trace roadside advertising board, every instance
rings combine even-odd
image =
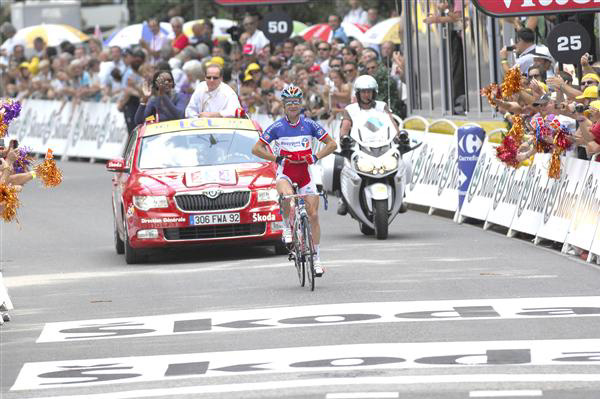
[[[416,150],[411,159],[412,171],[412,177],[407,186],[406,202],[455,212],[458,208],[458,169],[456,140],[454,135],[428,133],[423,135],[423,144]]]
[[[577,209],[573,216],[566,242],[567,244],[588,250],[591,248],[592,243],[600,217],[600,162],[590,162],[585,178],[582,181],[582,186]]]
[[[480,154],[464,199],[460,213],[460,222],[465,217],[469,217],[480,220],[486,220],[488,212],[491,206],[494,191],[501,174],[505,168],[503,164],[496,159],[495,152],[495,148],[491,142],[486,138],[482,147],[481,154]]]
[[[550,179],[550,188],[543,211],[542,223],[537,233],[537,237],[559,242],[564,242],[567,236],[572,218],[577,208],[584,180],[589,165],[589,161],[573,158],[563,158],[561,176],[558,180]]]
[[[550,189],[550,184],[547,171],[548,165],[550,161],[550,154],[536,154],[534,161],[526,174],[522,190],[510,228],[511,231],[516,231],[526,233],[532,235],[536,235],[543,219],[543,211]]]

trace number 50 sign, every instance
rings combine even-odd
[[[282,41],[291,36],[293,28],[293,24],[292,20],[288,14],[284,12],[272,12],[265,15],[263,19],[261,29],[267,38],[272,42],[277,43]]]
[[[582,25],[574,22],[565,22],[556,26],[548,35],[546,41],[551,55],[559,62],[567,64],[579,64],[581,56],[588,52],[590,48],[591,42],[589,34]]]

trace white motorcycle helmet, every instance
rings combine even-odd
[[[366,90],[374,90],[373,98],[370,104],[374,103],[376,94],[378,93],[378,85],[376,80],[372,76],[368,75],[360,75],[356,80],[354,84],[354,90],[356,98],[359,103],[363,102],[360,100],[359,91]]]

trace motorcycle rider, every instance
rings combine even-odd
[[[320,258],[320,228],[318,214],[319,198],[315,182],[310,170],[309,165],[313,164],[318,160],[334,152],[338,145],[325,130],[317,123],[301,114],[303,97],[303,90],[291,83],[281,92],[281,97],[284,107],[285,115],[271,125],[263,132],[252,150],[253,154],[261,158],[277,163],[276,187],[279,195],[294,195],[292,184],[296,183],[298,187],[298,194],[305,196],[306,207],[312,230],[313,243],[315,248],[314,267],[316,277],[321,277],[324,272]],[[285,227],[283,235],[287,245],[291,242],[291,233],[289,223],[290,199],[283,202],[283,212]],[[312,142],[314,138],[326,144],[323,148],[314,155],[312,149]],[[268,147],[274,140],[279,144],[279,155],[274,155]]]
[[[360,118],[358,115],[364,116],[366,112],[372,110],[387,113],[392,123],[396,130],[396,136],[395,140],[400,146],[400,151],[403,153],[410,150],[410,145],[407,131],[400,130],[389,109],[385,102],[375,100],[378,90],[378,85],[376,80],[370,75],[361,75],[356,80],[354,86],[354,94],[356,98],[356,102],[347,105],[344,109],[340,130],[340,142],[343,155],[349,154],[351,143],[349,136],[353,123],[359,123]],[[337,212],[340,215],[346,215],[348,210],[345,201],[340,194]],[[403,203],[399,212],[402,213],[406,212],[407,206]],[[353,122],[352,115],[356,116]],[[369,128],[364,130],[368,132]]]

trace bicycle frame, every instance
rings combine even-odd
[[[304,197],[315,194],[292,194],[290,195],[284,195],[279,198],[281,212],[283,208],[282,203],[285,199],[290,199],[290,207],[288,217],[289,226],[292,232],[292,246],[290,249],[289,260],[294,260],[301,286],[305,286],[305,277],[308,279],[311,290],[314,290],[314,279],[315,275],[313,258],[315,253],[314,244],[312,237],[312,229],[306,208],[306,203]],[[322,192],[316,195],[323,196],[325,209],[328,207],[327,194]],[[297,191],[297,185],[294,184],[294,190]]]

